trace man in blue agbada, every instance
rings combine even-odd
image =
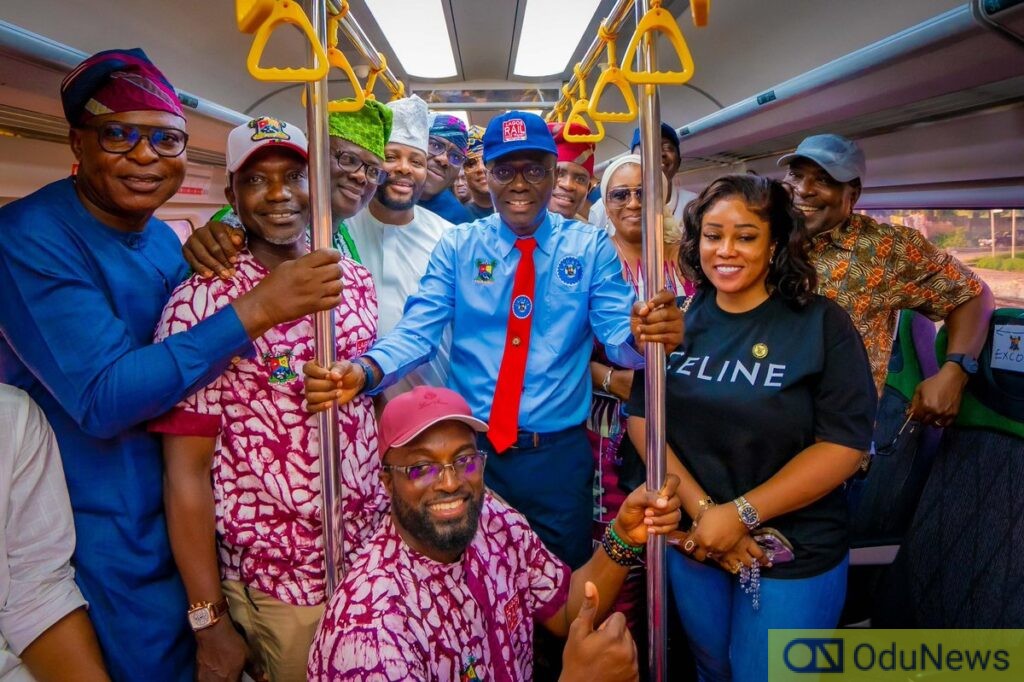
[[[155,345],[152,334],[168,296],[187,273],[175,233],[152,214],[180,188],[186,168],[185,118],[173,87],[140,49],[103,51],[85,60],[62,82],[61,95],[78,172],[0,209],[0,381],[22,387],[42,407],[58,439],[74,515],[78,543],[72,559],[109,669],[114,680],[192,680],[194,668],[194,641],[187,621],[188,603],[169,550],[162,503],[162,469],[159,436],[147,432],[145,421],[164,413],[192,391],[220,375],[233,357],[251,353],[251,340],[281,322],[336,305],[340,290],[338,252],[318,252],[278,269],[251,292],[197,326]]]
[[[637,368],[644,363],[636,348],[641,341],[664,343],[670,353],[682,340],[682,316],[667,290],[634,306],[634,293],[622,278],[618,257],[605,231],[549,212],[557,153],[553,137],[540,116],[515,110],[491,120],[484,135],[484,157],[495,214],[448,230],[435,247],[416,294],[408,298],[401,322],[354,363],[337,363],[330,374],[313,363],[305,363],[307,402],[314,411],[332,399],[346,401],[363,391],[374,396],[435,354],[445,328],[452,325],[450,387],[465,397],[476,418],[489,423],[489,432],[478,444],[488,455],[486,484],[525,516],[549,549],[575,569],[592,556],[592,457],[583,424],[590,406],[591,378],[589,361],[595,336],[617,364]]]

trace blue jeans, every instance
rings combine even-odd
[[[478,434],[478,447],[488,455],[484,480],[488,487],[526,517],[532,529],[541,539],[547,548],[575,570],[588,561],[594,554],[592,539],[593,511],[593,457],[585,430],[582,426],[540,436],[536,448],[530,437],[521,437],[515,446],[499,455],[495,453],[485,434]]]
[[[833,628],[837,625],[844,603],[847,580],[848,558],[824,573],[805,579],[773,579],[764,577],[770,570],[762,573],[760,589],[760,607],[756,612],[752,606],[752,596],[744,593],[736,576],[692,559],[670,548],[667,553],[667,572],[676,606],[697,662],[698,676],[701,682],[759,682],[768,680],[768,628],[788,628],[792,629]]]

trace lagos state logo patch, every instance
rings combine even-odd
[[[512,307],[512,311],[515,317],[519,319],[526,319],[532,313],[532,301],[527,295],[519,295],[513,300]]]
[[[263,354],[262,358],[268,369],[268,381],[272,384],[282,384],[291,382],[298,378],[297,374],[294,370],[291,365],[293,355],[290,350],[285,352],[277,354],[267,353]]]
[[[583,272],[582,264],[579,258],[572,256],[568,256],[561,259],[558,264],[556,270],[557,276],[561,282],[567,285],[573,285],[577,284],[581,281]]]
[[[476,275],[474,282],[478,283],[487,284],[493,283],[494,269],[496,265],[496,261],[492,259],[475,259]]]
[[[267,116],[265,116],[249,121],[248,127],[255,130],[251,138],[254,142],[266,139],[280,141],[286,141],[292,138],[285,130],[287,123],[278,119]]]

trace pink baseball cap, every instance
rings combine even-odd
[[[430,427],[441,422],[449,420],[459,421],[468,425],[478,432],[486,432],[488,428],[486,423],[474,417],[467,402],[457,393],[449,389],[422,385],[400,395],[388,402],[384,409],[379,421],[379,437],[381,458],[391,448],[406,445]]]

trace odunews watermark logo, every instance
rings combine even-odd
[[[835,682],[850,680],[956,680],[1024,680],[1024,630],[880,630],[850,629],[846,630],[770,630],[769,635],[769,682],[824,680]]]

